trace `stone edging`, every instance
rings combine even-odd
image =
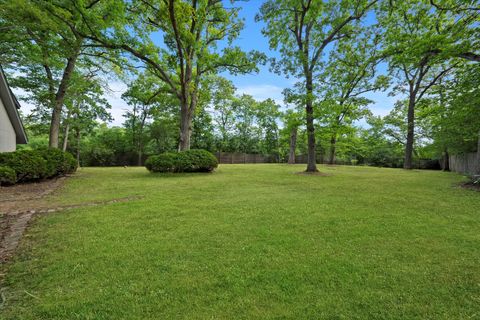
[[[85,207],[90,207],[109,204],[125,202],[144,198],[140,196],[132,196],[128,197],[120,198],[110,200],[98,201],[80,204],[59,206],[52,208],[43,208],[9,212],[5,213],[6,218],[14,221],[9,224],[5,231],[5,234],[0,244],[0,264],[6,262],[12,255],[17,247],[26,228],[29,222],[33,217],[34,215],[51,213]]]

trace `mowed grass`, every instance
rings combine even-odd
[[[453,173],[362,167],[320,167],[328,176],[297,175],[305,166],[258,165],[222,165],[214,174],[150,174],[143,168],[84,168],[58,193],[50,199],[52,203],[75,203],[138,195],[143,199],[57,213],[38,218],[29,229],[16,258],[8,268],[4,293],[7,300],[0,314],[2,319],[480,319],[480,193],[457,187],[462,177]]]

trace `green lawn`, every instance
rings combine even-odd
[[[142,168],[84,168],[52,199],[51,203],[74,203],[138,195],[145,196],[140,200],[79,209],[43,216],[35,221],[23,241],[18,255],[9,268],[5,285],[7,302],[0,314],[1,319],[417,319],[480,319],[480,193],[458,187],[461,176],[451,173],[363,167],[319,167],[330,176],[297,175],[305,166],[271,165],[222,165],[214,174],[153,175]]]

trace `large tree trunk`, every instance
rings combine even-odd
[[[306,124],[307,130],[308,152],[308,160],[306,172],[317,172],[316,159],[316,148],[315,137],[314,120],[313,103],[312,98],[313,94],[313,90],[312,73],[308,73],[306,79],[306,92],[307,96],[306,101]]]
[[[415,95],[414,91],[410,88],[410,93],[408,109],[407,122],[407,138],[405,151],[405,155],[404,168],[407,169],[412,169],[413,165],[412,156],[413,156],[414,134],[414,127],[415,105]]]
[[[295,156],[297,137],[298,128],[299,127],[295,126],[293,128],[292,126],[290,137],[290,149],[289,153],[288,164],[295,164],[296,160],[295,161]]]
[[[68,58],[59,87],[55,96],[54,107],[52,111],[52,115],[50,127],[49,140],[49,148],[58,148],[59,142],[59,133],[61,120],[61,116],[63,105],[69,82],[73,73],[75,67],[76,61],[78,57],[79,51],[77,51],[72,57]]]
[[[181,110],[180,129],[180,137],[179,146],[178,150],[180,151],[189,150],[190,148],[191,141],[192,125],[192,119],[193,111],[189,110],[189,106],[182,106]]]
[[[333,133],[330,142],[330,149],[329,160],[329,164],[333,165],[336,161],[336,150],[337,134],[335,133]]]
[[[65,152],[67,148],[68,144],[69,130],[69,125],[68,123],[65,125],[64,136],[62,150]]]

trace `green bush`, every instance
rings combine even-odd
[[[46,178],[51,178],[57,176],[75,172],[77,165],[75,158],[69,153],[64,152],[58,149],[41,149],[39,150],[19,150],[14,152],[4,153],[0,153],[0,166],[5,166],[11,168],[16,175],[16,182],[23,182]]]
[[[16,175],[15,170],[7,166],[0,166],[0,185],[12,185],[16,183]]]
[[[189,150],[176,153],[166,153],[149,157],[146,162],[145,165],[148,170],[154,172],[211,172],[218,166],[218,162],[215,156],[206,150]]]
[[[167,153],[169,152],[158,155],[151,156],[146,160],[145,165],[148,170],[154,172],[174,172],[178,163],[178,153]]]
[[[60,149],[39,149],[38,151],[41,156],[46,160],[47,164],[47,168],[46,177],[49,178],[61,175],[63,175],[75,172],[77,167],[77,163],[74,157],[70,153],[61,151]]]
[[[21,182],[39,179],[44,178],[48,176],[47,167],[47,161],[42,157],[38,151],[34,150],[20,150],[15,152],[3,153],[0,154],[0,165],[7,166],[11,168],[16,172],[17,178],[17,182]]]
[[[218,166],[218,162],[215,156],[206,150],[196,149],[185,151],[179,153],[181,160],[181,167],[182,171],[187,172],[210,172],[214,170]]]

